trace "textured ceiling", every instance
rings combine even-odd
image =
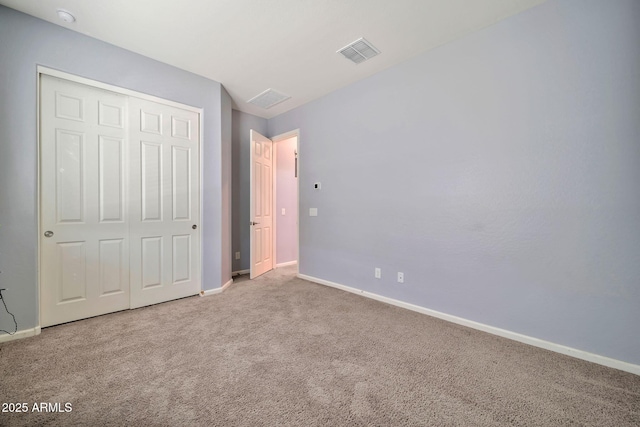
[[[1,4],[92,37],[215,80],[223,84],[234,101],[234,108],[266,118],[272,117],[438,46],[541,3],[547,0],[184,0],[180,1],[156,0],[0,0]],[[363,36],[380,50],[381,54],[357,66],[335,51]],[[290,95],[290,99],[266,110],[245,102],[268,88]],[[55,14],[58,8],[69,10],[78,20],[74,23],[65,23]]]

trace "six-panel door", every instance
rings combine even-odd
[[[41,327],[196,294],[200,291],[199,168],[199,113],[127,96],[44,75],[41,80],[41,272]]]
[[[272,209],[273,185],[272,181],[273,169],[273,142],[256,131],[250,130],[251,148],[251,159],[250,208],[251,226],[250,243],[251,255],[250,278],[252,279],[273,269],[273,221]]]
[[[129,308],[129,230],[127,214],[125,151],[128,143],[126,126],[127,100],[124,96],[44,75],[41,81],[41,230],[41,327]]]
[[[131,142],[129,151],[131,164],[130,187],[131,203],[130,207],[131,241],[131,304],[132,308],[196,294],[200,291],[200,249],[199,162],[198,156],[199,126],[199,115],[194,112],[132,97],[130,103]]]

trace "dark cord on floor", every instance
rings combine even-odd
[[[2,302],[7,313],[12,316],[15,327],[15,329],[13,333],[10,332],[0,328],[0,332],[4,332],[10,335],[14,335],[17,331],[17,322],[15,316],[10,312],[9,311],[5,301],[2,295],[2,291],[6,289],[0,289],[0,299]]]

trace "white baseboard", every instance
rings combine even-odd
[[[410,310],[482,331],[555,352],[598,364],[635,374],[640,376],[640,365],[633,364],[558,344],[510,331],[451,315],[383,296],[314,277],[298,273],[297,277],[312,282],[335,288]]]
[[[217,294],[222,292],[228,288],[233,282],[233,279],[230,279],[228,282],[221,287],[208,290],[203,290],[200,292],[200,296],[208,296]]]
[[[39,327],[29,329],[17,331],[14,335],[4,334],[4,333],[0,335],[0,343],[15,340],[29,337],[41,334],[41,328]]]
[[[288,266],[292,265],[296,265],[297,264],[297,260],[293,260],[295,261],[292,261],[276,264],[276,268]]]
[[[232,276],[248,274],[250,273],[250,270],[248,269],[244,270],[240,270],[232,272]]]

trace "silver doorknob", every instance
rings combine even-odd
[[[46,231],[44,234],[45,237],[49,238],[53,236],[55,234],[51,231]]]
[[[197,225],[193,224],[195,225],[192,225],[192,229],[195,229],[193,230],[197,229]]]
[[[250,225],[257,225],[261,223],[258,222],[250,222]]]

